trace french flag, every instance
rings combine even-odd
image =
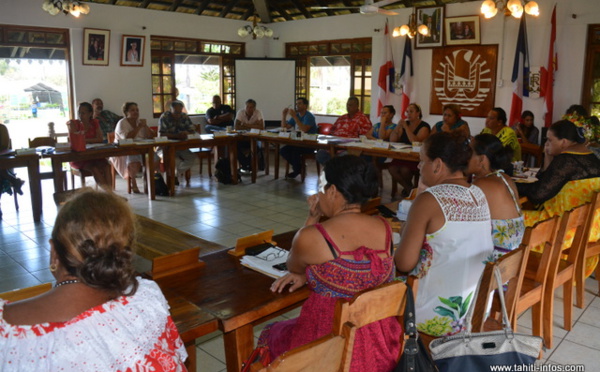
[[[509,121],[508,125],[512,126],[519,122],[520,120],[523,109],[523,97],[529,97],[529,73],[530,69],[528,52],[528,48],[526,28],[525,16],[521,17],[516,50],[511,81],[512,81],[514,86]]]
[[[402,120],[406,120],[406,111],[409,105],[414,94],[413,83],[413,77],[414,73],[413,68],[413,61],[411,41],[407,36],[405,40],[400,76],[400,80],[402,83],[401,116]]]
[[[384,56],[383,61],[384,61],[379,70],[378,83],[379,91],[377,111],[377,115],[379,118],[383,106],[390,104],[391,96],[394,92],[393,80],[395,76],[395,71],[391,47],[391,34],[389,33],[387,20],[386,19],[384,38]]]

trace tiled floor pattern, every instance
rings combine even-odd
[[[306,181],[278,179],[260,174],[256,184],[251,184],[248,176],[244,177],[241,186],[223,185],[209,179],[206,174],[201,176],[195,173],[190,187],[178,186],[176,197],[157,197],[156,201],[150,202],[145,195],[129,195],[124,192],[126,185],[121,179],[117,183],[117,192],[127,198],[136,212],[206,239],[231,247],[238,237],[271,228],[279,233],[296,229],[302,225],[306,216],[306,197],[317,190],[317,179],[315,165],[309,162]],[[20,210],[16,213],[12,197],[5,195],[2,199],[3,219],[0,223],[0,292],[34,285],[54,280],[48,269],[49,254],[48,242],[56,214],[52,196],[53,190],[52,181],[42,181],[44,205],[42,222],[33,223],[28,187],[24,187],[25,195],[19,197]],[[569,333],[562,328],[562,291],[557,292],[554,313],[554,347],[546,352],[540,363],[559,364],[584,364],[587,371],[598,370],[598,357],[600,353],[600,298],[594,295],[598,290],[598,284],[595,280],[587,279],[586,306],[582,309],[574,308],[574,327]],[[216,372],[225,370],[223,339],[219,331],[197,340],[198,372]],[[519,319],[519,332],[531,332],[530,315],[528,311]],[[384,175],[385,188],[382,196],[384,201],[389,201],[389,177]],[[298,309],[274,320],[297,317]],[[17,169],[18,175],[24,179],[25,171]],[[256,337],[263,327],[256,327]],[[279,174],[284,175],[283,163]]]

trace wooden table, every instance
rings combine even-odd
[[[210,314],[218,319],[219,327],[224,333],[226,362],[228,371],[239,371],[243,362],[250,354],[254,347],[253,326],[286,312],[302,304],[310,292],[308,288],[304,287],[292,293],[286,292],[279,294],[272,293],[269,288],[274,279],[242,266],[238,259],[224,251],[201,257],[206,265],[195,272],[158,279],[157,282],[163,291],[171,292],[195,305],[202,311]],[[280,247],[289,249],[295,232],[289,232],[273,237]]]
[[[80,152],[68,151],[58,151],[43,156],[51,159],[54,176],[54,182],[55,192],[60,192],[64,191],[63,186],[63,179],[61,178],[62,164],[66,162],[73,162],[106,158],[115,156],[138,155],[145,155],[145,167],[148,186],[148,196],[150,200],[155,200],[154,173],[154,151],[155,143],[143,143],[120,146],[115,146],[107,145],[107,147],[87,149],[88,150]]]
[[[136,240],[136,254],[150,260],[160,256],[172,254],[194,248],[200,248],[202,256],[202,251],[207,251],[212,252],[225,250],[226,247],[217,243],[211,242],[201,238],[143,216],[137,215],[138,229]]]
[[[175,191],[176,151],[192,148],[202,147],[227,146],[229,150],[230,167],[232,176],[232,184],[238,184],[237,155],[237,141],[239,136],[235,135],[231,135],[215,137],[213,134],[203,134],[200,139],[191,139],[180,141],[171,141],[167,142],[163,145],[163,149],[165,168],[167,175],[167,185],[169,189],[169,194],[174,197]]]
[[[42,200],[41,185],[39,167],[39,156],[36,154],[30,154],[28,155],[6,156],[0,157],[0,169],[10,169],[14,168],[27,167],[28,173],[28,178],[32,207],[34,221],[38,222],[41,220],[42,208]]]

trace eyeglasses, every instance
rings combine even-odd
[[[274,248],[270,248],[266,251],[256,256],[258,258],[262,260],[268,261],[272,261],[278,258],[280,258],[284,256],[286,251],[280,248],[276,248],[272,247]]]

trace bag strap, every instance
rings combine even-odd
[[[513,331],[511,327],[506,308],[503,287],[502,279],[500,270],[498,266],[494,264],[494,275],[496,279],[497,285],[497,290],[499,297],[501,305],[503,324],[504,329],[508,336],[508,333],[513,334]],[[472,319],[476,300],[471,303],[465,319],[465,327],[466,329],[465,336],[470,336],[472,329]],[[483,273],[476,288],[473,299],[477,299],[480,290]]]
[[[414,298],[412,289],[410,285],[406,284],[407,289],[406,292],[406,302],[404,314],[404,330],[405,334],[412,338],[418,336],[416,325],[415,311]]]

